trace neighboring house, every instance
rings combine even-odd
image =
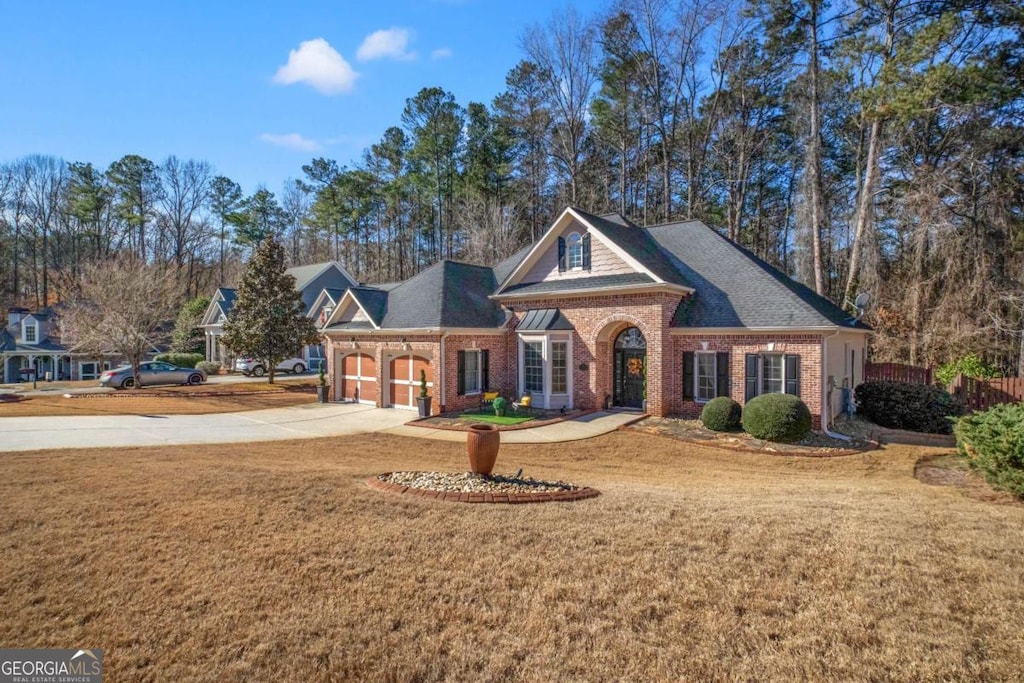
[[[60,343],[51,313],[42,311],[31,312],[25,308],[13,307],[8,310],[7,326],[0,333],[0,380],[11,383],[31,378],[22,371],[35,368],[37,379],[42,380],[48,376],[52,379],[97,379],[104,370],[110,368],[117,356],[111,355],[98,359],[72,353]]]
[[[293,267],[286,271],[296,279],[296,289],[300,292],[307,314],[313,315],[313,304],[318,301],[325,290],[342,293],[348,288],[357,284],[355,279],[336,261]],[[200,327],[204,329],[206,342],[206,360],[219,362],[227,367],[234,356],[220,341],[223,331],[223,325],[235,301],[236,291],[230,288],[219,288],[211,298],[211,302],[204,315]],[[324,357],[323,347],[317,345],[302,348],[301,355],[309,367],[310,361]]]
[[[425,372],[434,413],[476,407],[483,389],[499,390],[509,398],[531,393],[533,405],[548,409],[644,408],[651,414],[698,417],[704,402],[725,394],[742,403],[763,392],[797,393],[811,410],[816,428],[829,423],[842,408],[842,391],[862,380],[869,329],[834,305],[696,220],[640,228],[616,215],[598,216],[568,207],[537,243],[491,268],[443,260],[403,283],[357,286],[321,293],[312,307],[325,335],[334,398],[398,408],[413,408],[421,369]]]

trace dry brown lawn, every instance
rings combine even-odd
[[[115,392],[107,394],[83,395],[67,398],[60,394],[30,396],[15,402],[0,401],[0,417],[91,415],[144,415],[205,414],[285,407],[316,402],[316,395],[310,392],[316,380],[300,380],[270,385],[265,383],[207,384],[193,387],[185,386],[166,386],[147,388],[131,392]]]
[[[1024,660],[1024,506],[998,495],[968,496],[960,489],[922,484],[912,476],[916,460],[936,451],[902,445],[842,459],[784,458],[705,449],[641,434],[620,432],[591,441],[551,446],[503,446],[498,470],[597,486],[604,495],[585,502],[516,506],[483,506],[419,500],[371,491],[363,482],[377,472],[401,469],[464,469],[463,446],[380,435],[290,443],[6,454],[0,456],[0,640],[7,647],[103,647],[109,680],[628,681],[978,681],[1021,680]]]

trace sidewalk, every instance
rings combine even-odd
[[[314,404],[236,413],[189,415],[16,417],[0,418],[0,452],[71,448],[136,447],[172,445],[252,442],[329,437],[378,432],[417,438],[464,442],[467,432],[411,427],[404,424],[416,416],[412,412],[354,404],[332,403],[324,405]],[[620,426],[639,417],[636,413],[598,412],[556,424],[502,433],[502,442],[511,444],[546,443],[584,439],[614,431]]]

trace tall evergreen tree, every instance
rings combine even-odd
[[[256,358],[267,362],[268,382],[273,385],[277,363],[298,353],[302,346],[319,341],[319,334],[312,319],[306,315],[300,293],[296,289],[296,279],[285,271],[285,248],[269,235],[258,246],[242,277],[232,309],[224,326],[223,343],[237,355]]]

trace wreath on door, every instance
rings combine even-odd
[[[642,374],[643,368],[643,360],[639,358],[629,358],[627,365],[627,369],[630,375],[638,375]]]

